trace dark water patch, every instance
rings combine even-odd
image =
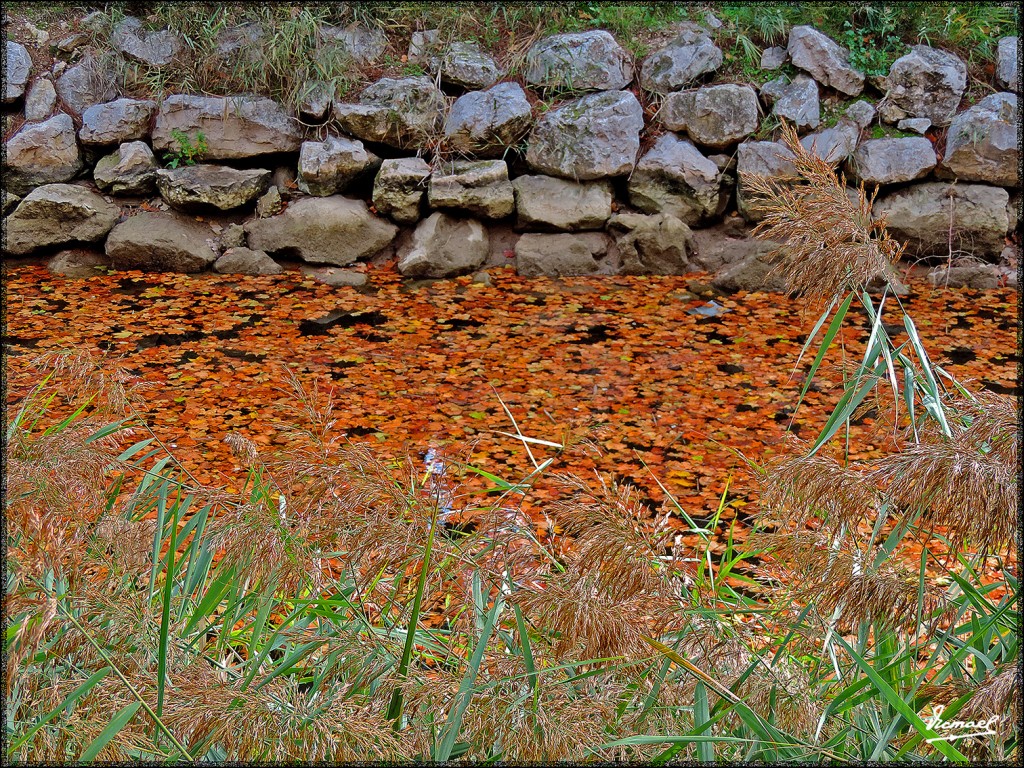
[[[1018,395],[1019,389],[1016,385],[1008,386],[995,382],[984,379],[982,379],[981,382],[983,388],[988,391],[1002,395],[1008,395],[1016,397]]]
[[[0,335],[0,342],[6,347],[14,347],[12,346],[22,347],[28,349],[36,349],[40,340],[34,339],[29,339],[3,334],[5,335]]]
[[[978,357],[973,350],[965,347],[956,347],[946,352],[946,356],[952,364],[961,365],[974,360]]]
[[[467,319],[455,318],[438,321],[438,324],[442,326],[442,330],[460,330],[465,328],[478,327],[484,324],[482,321],[472,318]]]
[[[219,351],[224,355],[228,357],[241,360],[245,362],[261,362],[266,359],[266,354],[253,353],[242,350],[238,350],[229,348],[223,348]]]
[[[142,350],[152,348],[158,346],[177,346],[185,343],[202,340],[204,337],[204,332],[197,330],[180,333],[159,333],[149,334],[142,337],[137,341],[136,346],[137,350]]]
[[[340,310],[335,310],[322,317],[304,320],[299,323],[299,333],[305,336],[314,335],[326,335],[332,327],[342,329],[362,325],[376,326],[388,321],[388,317],[379,311],[359,312],[351,312]]]
[[[143,279],[124,277],[117,280],[117,286],[111,289],[111,293],[134,296],[138,296],[151,288],[155,287],[160,284]]]
[[[742,366],[728,363],[723,363],[715,365],[720,372],[727,374],[743,373],[745,370]]]

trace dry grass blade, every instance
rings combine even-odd
[[[898,260],[904,248],[886,232],[884,219],[873,220],[871,213],[873,198],[869,198],[862,184],[854,197],[848,192],[844,177],[836,175],[833,166],[801,145],[795,129],[786,123],[782,125],[782,141],[794,157],[793,163],[802,182],[794,184],[781,183],[771,178],[748,174],[742,179],[749,190],[752,201],[767,213],[754,229],[756,236],[785,244],[774,253],[779,259],[774,270],[783,274],[792,290],[818,300],[828,300],[879,277],[889,282],[895,276],[891,265]]]

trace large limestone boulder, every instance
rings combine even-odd
[[[417,148],[419,144],[435,135],[442,126],[446,104],[444,95],[427,76],[398,78],[383,78],[369,87],[360,95],[358,103],[334,103],[334,116],[343,130],[362,140],[380,143],[401,149]]]
[[[800,178],[794,163],[795,157],[789,149],[779,142],[745,142],[739,145],[737,156],[737,210],[749,222],[760,221],[764,216],[763,207],[751,199],[748,180],[750,176],[758,176],[784,183],[795,182]]]
[[[421,158],[399,158],[384,160],[375,179],[372,195],[372,202],[378,213],[388,216],[395,221],[402,224],[413,224],[419,221],[427,186],[427,181],[431,172],[429,165]]]
[[[1019,41],[1018,36],[1000,38],[997,50],[996,78],[1001,87],[1007,90],[1016,92],[1020,90],[1018,55]]]
[[[334,83],[321,80],[308,80],[303,83],[297,96],[297,108],[300,118],[308,123],[322,123],[327,117],[332,107],[337,90]]]
[[[76,117],[80,116],[91,106],[107,102],[117,98],[116,75],[106,60],[87,54],[78,64],[67,69],[56,82],[55,88],[66,110]]]
[[[25,197],[5,222],[8,253],[23,255],[45,248],[79,242],[100,242],[114,226],[120,214],[118,206],[108,203],[98,194],[79,186],[64,184],[51,184],[38,187]]]
[[[885,98],[879,105],[879,114],[885,122],[895,123],[906,117],[928,117],[934,125],[941,127],[948,125],[956,112],[966,87],[967,70],[963,61],[953,54],[922,45],[912,47],[912,51],[893,62],[886,80],[888,88]]]
[[[84,167],[76,137],[74,125],[71,116],[62,113],[40,123],[26,125],[6,143],[3,165],[5,186],[14,194],[22,195],[39,185],[63,182],[73,179]]]
[[[123,144],[114,152],[100,159],[93,170],[93,177],[97,187],[106,192],[116,195],[147,195],[155,190],[158,165],[151,149],[145,142],[135,141]]]
[[[428,204],[433,209],[454,209],[487,219],[499,219],[511,215],[515,209],[513,188],[508,176],[508,169],[504,160],[471,162],[456,162],[443,167],[430,176],[428,190]]]
[[[686,132],[694,142],[716,150],[724,149],[755,132],[758,128],[759,104],[757,93],[749,85],[723,84],[690,91],[671,93],[665,99],[659,113],[661,121],[669,130]]]
[[[268,218],[251,220],[244,225],[250,249],[286,256],[297,256],[307,262],[332,264],[343,266],[374,255],[390,245],[398,231],[395,225],[374,216],[363,201],[337,196],[320,198],[306,198],[293,201],[282,214]]]
[[[270,182],[271,171],[263,169],[240,170],[220,165],[201,164],[161,170],[156,171],[156,185],[162,197],[170,206],[183,211],[202,210],[212,208],[220,210],[232,210],[252,203],[266,190]]]
[[[951,246],[954,257],[967,255],[982,259],[994,260],[1002,252],[1009,223],[1007,212],[1008,194],[1005,189],[976,184],[921,183],[876,199],[872,214],[877,218],[885,216],[890,234],[898,240],[907,244],[907,257],[934,257],[949,258]]]
[[[171,95],[164,99],[157,113],[152,137],[153,149],[158,152],[174,152],[180,149],[172,132],[180,130],[194,142],[200,132],[204,135],[207,148],[203,155],[202,160],[242,159],[264,155],[298,151],[303,136],[298,125],[276,102],[265,98],[244,96],[230,97],[214,97],[183,95]]]
[[[558,34],[541,39],[530,48],[526,56],[524,76],[528,84],[538,87],[562,90],[622,90],[632,81],[634,72],[630,56],[606,30],[593,30],[588,32]]]
[[[56,90],[51,80],[41,77],[35,81],[26,94],[24,111],[26,122],[38,122],[44,120],[52,114],[56,106]]]
[[[723,59],[722,51],[711,39],[706,30],[695,25],[686,27],[669,45],[645,58],[641,66],[640,83],[645,90],[663,94],[682,89],[702,75],[716,70],[721,66]]]
[[[47,263],[47,268],[50,273],[72,278],[89,278],[105,273],[110,266],[110,260],[105,254],[96,252],[87,248],[73,248],[56,253]]]
[[[263,251],[255,251],[245,247],[234,247],[226,250],[213,265],[213,271],[223,274],[267,275],[280,274],[284,271],[281,267]]]
[[[445,140],[453,150],[483,158],[495,158],[503,156],[508,149],[516,146],[526,135],[533,124],[532,109],[521,86],[513,82],[504,82],[482,91],[473,91],[458,98],[451,108],[444,125]]]
[[[488,88],[493,85],[504,75],[504,71],[489,54],[484,53],[474,42],[453,42],[439,60],[438,65],[441,81],[447,85],[474,90]]]
[[[927,279],[932,286],[946,288],[969,288],[977,290],[991,290],[999,287],[999,280],[1000,274],[995,267],[989,264],[970,264],[961,266],[943,267],[933,270],[927,274]]]
[[[820,123],[820,102],[818,85],[815,80],[804,75],[797,75],[791,83],[779,87],[777,98],[774,99],[773,114],[793,123],[798,130],[815,129]]]
[[[788,44],[788,54],[794,66],[805,71],[819,83],[852,97],[860,94],[864,87],[864,75],[849,65],[849,51],[839,45],[822,33],[809,26],[796,26],[791,29]]]
[[[612,214],[612,191],[610,183],[606,181],[579,183],[547,176],[527,175],[518,177],[512,182],[515,192],[515,203],[517,214],[517,225],[521,228],[553,229],[567,231],[572,231],[602,228]]]
[[[631,275],[648,274],[674,275],[683,274],[694,269],[689,259],[693,251],[693,237],[690,228],[675,216],[665,213],[653,215],[631,214],[616,214],[609,220],[608,228],[615,238],[622,265],[622,273]]]
[[[875,185],[900,183],[911,181],[925,177],[936,167],[937,159],[931,142],[925,138],[908,137],[904,138],[884,138],[865,141],[857,149],[847,167],[852,179]]]
[[[836,125],[808,135],[801,139],[801,145],[811,153],[816,155],[824,161],[834,165],[840,164],[852,155],[857,146],[860,130],[853,122],[842,120]]]
[[[309,194],[323,197],[345,191],[351,184],[361,178],[374,174],[381,164],[381,158],[365,149],[361,141],[342,137],[331,136],[322,142],[303,142],[299,155],[297,183],[299,189]]]
[[[143,63],[151,67],[160,68],[170,64],[183,47],[181,38],[169,29],[148,32],[139,19],[127,15],[114,27],[111,37],[111,45],[127,58]]]
[[[526,162],[533,169],[542,173],[577,180],[588,180],[625,175],[633,169],[639,149],[639,134],[644,125],[642,108],[634,95],[626,91],[607,91],[584,96],[547,113],[538,121],[529,138]]]
[[[1006,187],[1018,187],[1020,183],[1020,149],[1018,137],[1018,96],[1011,93],[997,93],[982,99],[978,104],[956,116],[949,126],[942,165],[962,181],[980,181]]]
[[[603,256],[607,249],[607,237],[600,233],[564,234],[541,234],[529,233],[521,236],[514,247],[515,259],[517,273],[525,277],[548,276],[572,276],[593,274],[602,270],[597,257]]]
[[[398,249],[398,268],[401,274],[413,277],[441,278],[469,273],[483,264],[488,255],[488,236],[486,228],[478,221],[472,219],[456,218],[442,212],[435,212],[419,223],[409,241]]]
[[[119,99],[112,102],[91,106],[82,113],[82,127],[79,132],[79,139],[84,146],[108,146],[148,138],[150,133],[150,125],[157,106],[156,102],[147,100]]]
[[[629,199],[633,206],[646,213],[668,213],[689,225],[705,222],[721,214],[728,197],[721,194],[722,173],[714,162],[701,154],[691,142],[666,132],[660,137],[652,148],[638,163],[628,182]]]
[[[140,213],[115,226],[108,236],[105,245],[106,255],[110,258],[112,267],[117,270],[140,270],[150,272],[170,272],[191,273],[203,271],[215,262],[218,256],[215,237],[209,227],[196,221],[190,217],[172,213]]]
[[[5,46],[4,88],[3,103],[12,103],[24,94],[31,72],[32,62],[27,50],[24,46],[8,39]]]
[[[789,293],[788,283],[785,277],[772,263],[769,247],[764,253],[749,256],[725,269],[712,280],[712,287],[725,293],[734,293],[738,291],[750,292],[755,291]]]

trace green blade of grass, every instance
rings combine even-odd
[[[109,665],[95,673],[67,696],[59,705],[40,720],[23,735],[11,743],[7,750],[7,754],[11,755],[34,736],[36,732],[48,723],[59,713],[64,710],[68,710],[79,698],[88,693],[113,669]]]
[[[695,731],[701,731],[708,727],[710,722],[710,715],[707,694],[704,684],[698,680],[695,687],[694,696],[693,715]],[[697,745],[698,760],[707,763],[714,762],[714,749],[713,744],[707,741],[699,741]]]
[[[136,701],[129,704],[113,715],[104,730],[89,744],[78,758],[79,762],[92,762],[107,744],[125,727],[141,706],[141,702]]]

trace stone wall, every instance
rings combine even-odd
[[[352,101],[333,101],[322,83],[310,82],[295,115],[266,97],[174,94],[155,101],[118,97],[106,53],[157,68],[171,65],[182,43],[171,30],[149,32],[129,16],[111,34],[114,52],[85,51],[62,72],[34,72],[24,46],[7,41],[4,101],[7,112],[24,113],[25,124],[6,143],[4,174],[5,256],[47,255],[72,247],[92,264],[121,269],[273,273],[282,259],[335,268],[393,256],[404,275],[439,278],[510,263],[525,275],[718,273],[721,288],[781,288],[764,282],[766,245],[749,240],[749,228],[762,214],[749,200],[745,173],[795,180],[792,154],[771,136],[780,119],[798,126],[804,144],[857,182],[879,191],[873,210],[908,247],[907,257],[935,263],[965,256],[977,264],[940,277],[982,286],[1015,278],[1007,236],[1016,229],[1019,176],[1017,37],[1000,40],[995,92],[966,106],[966,64],[951,53],[919,44],[893,64],[887,77],[867,78],[850,66],[848,52],[810,26],[792,28],[787,47],[764,50],[760,67],[782,73],[761,86],[715,80],[724,57],[707,28],[684,23],[671,43],[637,62],[604,30],[541,38],[528,52],[517,82],[493,58],[470,42],[436,46],[437,34],[416,32],[407,55],[433,75],[379,79]],[[373,56],[373,33],[350,26],[333,37],[361,55]],[[252,33],[248,44],[258,51],[259,31],[227,29],[225,38]],[[53,268],[66,270],[72,258],[59,252]],[[344,273],[320,270],[325,279],[346,282]],[[645,111],[637,94],[657,108]]]

